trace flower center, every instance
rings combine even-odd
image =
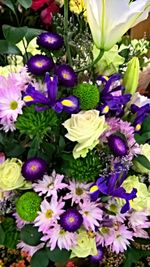
[[[71,217],[67,220],[71,223],[73,223],[75,220],[75,218],[73,217]]]
[[[37,61],[36,63],[35,61],[35,66],[40,67],[44,66],[44,63],[46,62],[42,61]]]
[[[64,79],[70,79],[70,74],[66,72],[63,72],[62,75]]]
[[[76,195],[80,196],[81,195],[83,194],[83,190],[79,187],[77,187],[76,190]]]
[[[90,212],[86,211],[84,213],[86,216],[90,214],[88,213]]]
[[[101,233],[104,234],[108,234],[109,232],[109,228],[107,227],[102,227],[100,230]]]
[[[54,183],[50,183],[50,185],[49,183],[47,187],[52,190],[54,187]]]
[[[60,231],[60,235],[64,235],[65,234],[65,230],[61,229]]]
[[[17,109],[18,105],[19,104],[15,101],[12,101],[10,104],[10,109],[14,110]]]
[[[51,210],[47,210],[45,215],[47,219],[53,218],[52,217],[53,215],[53,211]]]
[[[30,168],[31,171],[33,171],[37,170],[37,166],[36,165],[32,165]]]
[[[55,39],[51,37],[47,37],[46,40],[48,43],[54,43],[55,41]]]

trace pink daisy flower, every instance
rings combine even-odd
[[[40,239],[45,242],[48,241],[47,244],[48,247],[50,247],[50,250],[54,250],[57,245],[60,249],[64,249],[62,248],[69,250],[76,245],[77,241],[77,233],[74,233],[63,230],[59,224],[55,224],[52,228],[48,230],[46,235]]]
[[[84,200],[83,203],[79,203],[80,210],[79,211],[83,217],[83,224],[87,230],[91,230],[95,231],[95,226],[100,226],[100,221],[102,221],[102,219],[103,211],[100,209],[99,204],[100,203],[90,202],[90,200]]]
[[[23,220],[22,220],[18,214],[19,213],[14,213],[13,216],[14,216],[16,220],[16,224],[18,229],[22,229],[25,225],[30,223],[31,222],[27,222]]]
[[[62,182],[64,175],[56,174],[56,173],[54,170],[51,175],[52,176],[45,175],[44,174],[43,179],[38,181],[38,182],[33,184],[33,188],[35,192],[38,192],[40,196],[46,194],[47,197],[52,196],[53,196],[57,197],[57,193],[62,189],[67,187],[68,185]]]
[[[40,244],[36,246],[32,246],[28,245],[22,241],[18,243],[17,246],[18,249],[21,249],[22,253],[23,252],[29,253],[27,254],[32,257],[34,253],[35,253],[39,250],[43,248],[45,244],[43,243]]]
[[[24,104],[24,101],[22,101],[21,96],[22,98],[21,93],[12,81],[11,79],[0,76],[0,123],[2,124],[5,131],[6,132],[9,130],[13,131],[15,127],[14,124],[19,114],[22,114],[22,108]]]
[[[73,181],[69,181],[68,189],[71,191],[65,195],[67,196],[64,197],[65,200],[72,199],[72,206],[75,202],[77,204],[86,199],[86,200],[90,199],[89,191],[91,184],[92,183],[86,184]]]
[[[116,223],[115,227],[110,229],[109,231],[109,235],[108,235],[106,240],[105,241],[105,246],[110,246],[110,249],[118,254],[120,252],[124,252],[130,244],[130,241],[133,240],[133,233],[127,229],[128,228],[124,225],[122,224],[121,226],[118,222],[118,226]]]
[[[63,208],[65,204],[61,199],[58,202],[57,199],[58,198],[52,197],[50,203],[49,203],[45,198],[41,204],[41,211],[38,212],[38,215],[35,220],[34,223],[35,226],[39,227],[39,231],[45,233],[46,233],[49,228],[50,227],[59,219],[61,214],[64,212]]]
[[[135,137],[134,139],[134,134],[135,130],[133,126],[129,122],[121,120],[122,119],[116,118],[112,118],[107,120],[107,123],[109,127],[109,129],[105,131],[103,135],[101,137],[101,141],[104,142],[108,142],[108,137],[118,132],[124,135],[126,139],[128,148],[129,150],[128,159],[129,157],[131,161],[134,155],[140,154],[140,147],[136,142]]]
[[[104,248],[105,244],[105,243],[107,239],[109,236],[109,234],[110,228],[106,227],[102,227],[98,229],[100,230],[96,232],[96,242],[97,246],[100,245],[102,245]]]
[[[128,221],[129,219],[128,226],[132,228],[133,228],[134,234],[133,232],[133,236],[141,238],[149,238],[149,237],[148,233],[143,229],[150,228],[150,223],[148,219],[148,215],[149,216],[146,212],[134,211],[129,215]]]

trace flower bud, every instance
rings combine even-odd
[[[123,84],[125,87],[125,93],[129,93],[133,95],[136,91],[138,85],[139,77],[139,72],[140,68],[139,63],[139,59],[137,57],[133,57],[128,63],[126,72],[125,73],[123,80]]]

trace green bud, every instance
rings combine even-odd
[[[137,57],[133,57],[128,63],[126,72],[125,72],[123,80],[123,84],[125,87],[125,93],[129,93],[133,95],[136,91],[138,85],[139,77],[140,66],[139,65],[139,59]]]

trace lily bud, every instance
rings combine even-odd
[[[125,87],[125,93],[129,93],[133,95],[136,91],[138,85],[139,77],[140,66],[139,65],[139,59],[137,57],[133,57],[128,63],[127,69],[124,76],[123,80],[123,84]]]

